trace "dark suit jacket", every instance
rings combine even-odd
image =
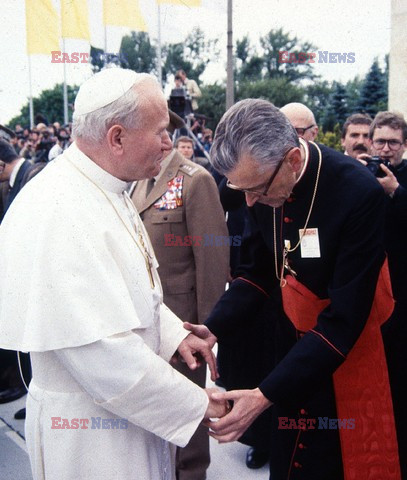
[[[25,160],[20,167],[17,174],[13,187],[10,189],[7,188],[7,182],[2,182],[5,183],[2,193],[3,197],[3,217],[6,212],[17,195],[27,182],[41,170],[46,164],[45,162],[41,162],[37,164],[33,165],[27,160]]]

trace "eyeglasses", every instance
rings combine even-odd
[[[378,150],[382,150],[387,142],[389,149],[395,151],[399,150],[402,144],[400,141],[392,139],[391,140],[377,139],[378,140],[373,140],[373,146]]]
[[[241,188],[233,184],[228,180],[226,184],[227,187],[238,191],[242,191],[242,192],[261,196],[265,196],[269,190],[281,167],[290,151],[295,147],[289,149],[280,161],[262,191],[256,189],[260,187],[248,188]]]
[[[315,126],[315,124],[313,124],[307,127],[295,127],[295,129],[297,133],[299,136],[303,136],[304,135],[306,131]]]

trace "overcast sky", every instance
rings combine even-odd
[[[315,64],[315,71],[328,80],[348,81],[358,75],[365,75],[376,55],[381,61],[390,48],[390,0],[335,0],[234,0],[234,40],[248,34],[255,44],[258,38],[272,29],[281,28],[304,41],[312,42],[319,50],[334,53],[354,53],[354,63],[343,63]],[[0,14],[0,123],[6,123],[19,112],[29,95],[28,66],[26,48],[24,0],[8,0],[3,2]],[[202,0],[202,8],[191,8],[166,5],[161,5],[161,32],[162,42],[182,41],[195,25],[202,28],[208,38],[218,38],[221,51],[226,55],[226,0]],[[31,57],[33,96],[38,95],[40,91],[63,81],[63,65],[51,63],[51,56],[36,55]],[[103,30],[101,26],[101,0],[88,0],[92,39],[95,45],[103,47]],[[139,0],[151,37],[157,38],[157,8],[155,0]],[[67,83],[80,83],[92,74],[88,65],[67,65]],[[225,62],[223,58],[219,63],[210,65],[202,79],[206,82],[221,81],[225,76]],[[111,27],[108,32],[108,50],[119,44],[122,30]],[[67,50],[86,52],[86,44],[80,41],[67,40]],[[58,0],[53,0],[58,8]]]

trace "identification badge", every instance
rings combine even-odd
[[[304,229],[299,229],[299,235],[301,239],[301,245],[300,243],[301,251],[301,258],[321,258],[319,241],[318,228],[307,228],[304,233]]]

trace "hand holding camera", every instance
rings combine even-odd
[[[398,188],[399,184],[394,174],[395,170],[391,163],[388,159],[377,156],[371,156],[367,154],[360,154],[356,159],[365,165],[368,169],[378,180],[387,195],[393,196],[396,189]]]
[[[379,156],[373,156],[366,158],[366,166],[370,172],[374,174],[377,178],[383,178],[387,176],[386,170],[382,169],[381,165],[384,165],[388,170],[393,171],[393,168],[389,160],[380,158]]]

